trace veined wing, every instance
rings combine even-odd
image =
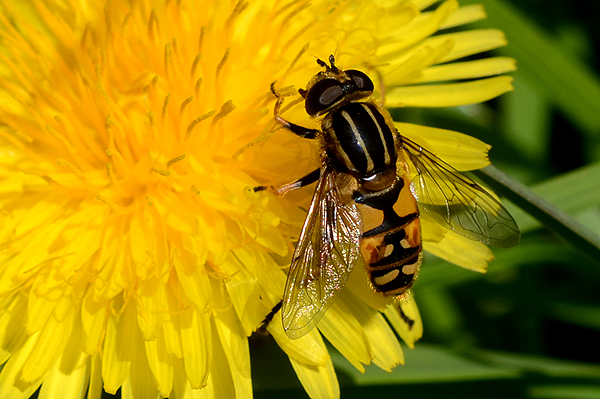
[[[520,233],[515,221],[506,209],[493,196],[471,179],[461,173],[430,152],[409,139],[402,137],[403,146],[408,157],[415,167],[417,172],[411,188],[421,208],[443,226],[465,237],[487,244],[499,247],[510,247],[516,245],[520,239]]]
[[[310,207],[295,250],[288,275],[283,300],[282,313],[284,329],[290,338],[298,338],[308,333],[317,323],[345,285],[349,274],[359,257],[359,246],[362,232],[360,214],[354,201],[344,205],[336,181],[337,174],[331,167],[324,167],[321,172]]]

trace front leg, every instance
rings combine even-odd
[[[260,186],[254,187],[254,192],[262,191],[266,190],[272,193],[282,197],[289,192],[299,188],[304,187],[317,181],[320,178],[321,170],[320,168],[311,172],[305,176],[292,182],[283,185],[275,189],[273,186]]]
[[[303,138],[312,139],[316,138],[320,131],[316,129],[310,129],[290,122],[281,117],[279,113],[282,103],[283,105],[284,97],[278,92],[277,92],[274,86],[276,82],[272,82],[270,87],[273,94],[277,97],[277,101],[274,110],[274,114],[275,120],[285,128],[289,130],[295,134]]]

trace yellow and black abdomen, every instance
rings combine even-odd
[[[410,190],[410,182],[407,172],[400,176],[396,176],[395,182],[387,188],[374,192],[357,191],[354,198],[363,216],[363,221],[365,229],[361,243],[361,252],[366,264],[366,270],[374,290],[384,295],[391,296],[398,296],[404,294],[413,284],[422,262],[422,250],[419,214],[416,201]]]

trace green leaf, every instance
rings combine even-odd
[[[574,214],[590,208],[600,206],[600,173],[600,163],[596,163],[561,175],[539,184],[536,184],[532,189],[533,192],[553,203],[565,211]],[[527,225],[527,227],[534,227],[534,225]]]
[[[468,381],[494,379],[517,378],[518,374],[514,370],[492,367],[484,363],[466,359],[440,347],[420,343],[413,349],[405,350],[406,367],[400,366],[390,373],[372,365],[366,367],[366,373],[360,373],[343,357],[336,352],[331,353],[335,368],[351,377],[353,384],[358,385],[381,385],[401,383],[419,383],[443,381]]]
[[[461,0],[461,5],[472,4],[483,4],[489,18],[481,23],[487,27],[491,26],[503,30],[507,37],[509,45],[499,50],[504,55],[508,55],[517,59],[519,71],[516,75],[521,74],[531,83],[537,84],[537,89],[547,94],[553,103],[579,127],[591,136],[597,136],[600,126],[600,80],[584,63],[572,56],[572,53],[561,48],[556,39],[546,32],[517,8],[505,1],[499,0]]]
[[[491,165],[478,171],[472,173],[482,180],[498,193],[503,195],[513,203],[564,238],[568,242],[591,260],[599,264],[600,260],[600,237],[557,206],[536,193],[521,183],[504,174],[495,167]],[[562,176],[554,180],[551,184],[554,189],[548,193],[571,205],[579,207],[598,203],[600,196],[596,195],[593,200],[586,195],[591,191],[600,190],[600,184],[591,188],[588,183],[591,179],[590,171],[595,174],[594,181],[600,173],[595,169],[600,169],[600,164],[593,167],[586,168],[575,176],[571,175],[571,179]],[[542,190],[538,189],[543,192],[548,191],[548,187],[544,185]],[[578,195],[578,190],[585,199],[579,200]],[[524,226],[520,225],[520,229],[524,230]]]
[[[596,386],[582,386],[579,384],[547,384],[538,386],[531,387],[529,391],[532,398],[555,399],[595,399],[600,398],[600,387]]]
[[[525,354],[519,354],[504,352],[499,352],[480,350],[472,352],[476,358],[487,363],[492,366],[517,370],[521,372],[532,372],[549,377],[560,378],[585,378],[596,379],[600,378],[600,366],[593,364],[555,359],[541,356],[537,356]]]
[[[577,303],[558,302],[558,301],[551,304],[550,309],[550,313],[552,317],[565,322],[587,328],[594,329],[600,331],[600,305],[593,305]]]

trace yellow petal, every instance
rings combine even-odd
[[[400,307],[405,316],[414,322],[407,332],[412,340],[412,345],[408,337],[403,338],[409,347],[414,347],[414,343],[418,340],[423,337],[423,325],[419,310],[418,309],[417,304],[413,296],[410,296],[400,303]]]
[[[215,337],[212,351],[214,354],[214,362],[211,368],[207,381],[206,386],[200,389],[194,388],[190,383],[189,379],[186,379],[179,361],[175,365],[174,396],[178,398],[194,398],[205,399],[228,398],[236,398],[236,391],[227,357],[220,342],[217,330],[213,324],[211,334]]]
[[[19,294],[3,302],[5,306],[0,314],[0,336],[3,337],[3,343],[0,347],[0,364],[4,364],[16,350],[22,346],[26,342],[27,338],[25,331],[27,312],[27,300],[25,296]]]
[[[386,96],[386,106],[391,107],[403,107],[407,106],[416,107],[449,107],[469,104],[486,101],[497,96],[513,89],[511,83],[513,78],[506,76],[499,76],[470,82],[436,85],[398,87],[390,91]]]
[[[479,30],[473,30],[439,35],[429,38],[424,42],[430,46],[439,41],[444,41],[449,39],[453,40],[455,44],[451,52],[440,61],[445,62],[451,61],[494,49],[500,47],[505,46],[507,43],[505,36],[501,31],[493,29],[483,29]]]
[[[393,41],[389,44],[380,46],[377,50],[378,60],[381,63],[393,62],[401,52],[413,45],[421,41],[425,38],[436,32],[439,28],[458,7],[457,1],[453,0],[448,0],[439,6],[435,11],[423,13],[408,24],[399,28],[389,32],[389,36],[400,37],[404,40]]]
[[[218,312],[214,318],[218,334],[220,340],[229,365],[235,390],[235,395],[236,399],[252,399],[252,385],[250,367],[250,353],[247,339],[244,330],[233,309],[231,308],[223,312]]]
[[[57,231],[51,227],[52,223],[48,226],[39,226],[38,231],[39,236],[25,242],[25,244],[18,243],[17,248],[13,248],[12,251],[17,251],[10,261],[5,263],[5,268],[3,271],[3,277],[0,281],[0,293],[5,295],[26,282],[30,277],[35,275],[43,266],[47,265],[49,256],[45,248],[48,242],[52,242],[56,237]]]
[[[439,257],[457,265],[471,270],[483,273],[485,272],[488,264],[494,257],[493,252],[484,244],[468,239],[448,230],[440,242],[426,242],[425,249]],[[431,223],[438,224],[432,220],[422,219],[422,227],[424,231],[430,230]]]
[[[313,366],[302,363],[291,357],[290,356],[290,361],[298,377],[309,397],[323,399],[338,399],[340,396],[339,386],[333,365],[333,364],[329,358],[325,366]]]
[[[415,301],[413,295],[409,295],[398,305],[389,305],[384,312],[387,319],[402,339],[410,348],[414,348],[414,343],[422,337],[423,331],[423,327],[422,320]],[[400,307],[405,316],[413,322],[410,325],[401,315],[398,308]]]
[[[90,359],[82,350],[82,332],[80,324],[75,324],[74,329],[70,337],[69,342],[60,358],[44,378],[44,382],[40,391],[39,398],[44,399],[63,398],[67,399],[84,397],[88,389],[89,377]]]
[[[168,317],[167,308],[168,308],[166,299],[165,286],[157,277],[152,277],[141,282],[138,287],[138,298],[137,317],[139,326],[144,340],[151,340],[155,339],[155,335],[164,322]]]
[[[136,340],[129,343],[134,347],[129,350],[134,357],[132,360],[132,366],[128,375],[121,388],[121,395],[123,399],[152,398],[160,399],[160,395],[157,391],[157,386],[151,382],[155,381],[148,363],[144,344],[138,330],[138,336]]]
[[[260,287],[258,283],[257,277],[245,269],[237,260],[232,259],[232,255],[222,266],[224,271],[229,264],[230,270],[238,270],[226,282],[227,291],[230,297],[234,307],[241,321],[247,336],[249,336],[256,327],[263,320],[265,315],[262,308],[258,306],[260,300],[259,291]]]
[[[125,272],[130,270],[129,261],[125,255],[127,247],[123,241],[113,239],[113,237],[119,237],[120,233],[117,227],[111,224],[106,227],[106,234],[101,242],[100,253],[98,256],[97,264],[106,266],[97,271],[98,277],[92,284],[90,289],[93,293],[95,300],[101,299],[106,300],[114,297],[121,293],[126,284],[127,276]]]
[[[103,391],[103,386],[101,370],[102,367],[101,362],[101,358],[99,354],[95,354],[89,357],[90,365],[90,371],[89,386],[87,394],[87,399],[100,399]]]
[[[337,300],[329,309],[318,325],[318,329],[337,350],[352,364],[360,371],[364,373],[364,368],[362,364],[369,364],[373,356],[367,337],[363,328],[346,304],[342,300]]]
[[[420,10],[422,10],[439,1],[440,0],[413,0],[412,3]]]
[[[488,152],[491,146],[471,136],[448,130],[429,127],[413,124],[398,122],[394,122],[394,124],[400,134],[423,146],[425,148],[459,171],[465,171],[479,169],[489,165]]]
[[[72,310],[69,315],[62,320],[58,320],[53,316],[49,318],[43,329],[36,333],[37,337],[36,346],[23,366],[21,377],[24,381],[29,382],[35,381],[42,377],[53,365],[69,342],[70,334],[74,322],[77,318]]]
[[[180,333],[180,321],[178,315],[180,311],[180,304],[177,299],[174,291],[179,291],[175,289],[173,290],[167,289],[166,291],[170,318],[163,323],[162,329],[165,345],[167,352],[180,360],[183,356],[183,352],[182,337]],[[176,288],[178,286],[174,284]]]
[[[192,392],[204,392],[201,390],[196,390],[192,391],[189,381],[186,376],[183,364],[183,359],[178,359],[173,363],[174,371],[173,392],[173,396],[177,398],[183,398],[192,397]]]
[[[199,309],[203,310],[208,308],[211,297],[212,290],[208,276],[204,268],[206,257],[202,257],[199,253],[194,251],[198,246],[195,240],[188,236],[184,236],[183,241],[183,248],[174,248],[172,252],[172,261],[177,273],[178,281],[186,295],[195,305]]]
[[[486,16],[483,6],[478,4],[463,6],[458,8],[446,21],[441,27],[443,29],[459,26],[469,23],[477,21],[485,18]]]
[[[449,230],[443,227],[430,216],[429,216],[427,212],[421,212],[420,215],[421,227],[422,225],[423,240],[429,243],[439,243],[444,238],[446,234]],[[423,230],[423,225],[425,227]]]
[[[125,308],[118,318],[109,318],[107,323],[102,354],[102,377],[104,384],[104,389],[109,393],[114,394],[128,377],[133,356],[131,344],[137,335],[136,332],[137,326],[134,305],[130,302]]]
[[[173,385],[173,366],[174,360],[173,355],[169,354],[166,347],[163,336],[159,335],[153,341],[144,341],[145,350],[148,363],[150,369],[158,391],[163,397],[167,397],[170,395]]]
[[[386,76],[385,85],[392,87],[414,82],[419,80],[428,67],[437,63],[451,51],[454,45],[453,40],[447,40],[436,44],[436,46],[424,45],[417,46],[415,49],[397,57],[394,63],[381,68],[382,73]]]
[[[268,292],[276,296],[280,296],[285,285],[286,281],[286,275],[280,265],[275,262],[273,258],[260,249],[254,249],[250,247],[243,247],[231,251],[239,261],[242,264],[253,274],[256,275],[259,285]]]
[[[275,340],[280,348],[292,359],[300,363],[308,366],[321,367],[325,367],[330,360],[328,352],[325,346],[321,334],[315,328],[307,334],[297,339],[292,340],[287,335],[284,330],[280,319],[276,319],[268,325],[268,330]],[[277,318],[279,312],[275,317]]]
[[[130,238],[132,245],[128,246],[131,248],[130,253],[133,261],[136,266],[136,275],[143,280],[152,274],[157,274],[157,268],[162,269],[166,260],[166,239],[164,230],[160,224],[152,226],[140,217],[134,217],[131,222],[130,227]]]
[[[211,367],[214,366],[213,358],[213,340],[211,328],[210,314],[193,309],[188,309],[181,312],[179,319],[181,331],[181,338],[186,375],[190,382],[192,389],[197,389],[205,387],[207,383],[208,376],[211,371]]]
[[[415,79],[405,82],[409,84],[452,80],[480,78],[490,76],[498,75],[516,70],[516,60],[506,57],[493,57],[484,59],[472,61],[458,62],[434,66],[428,68],[423,70],[421,76]]]
[[[343,297],[348,306],[357,320],[362,326],[366,336],[368,338],[373,358],[373,362],[381,368],[389,372],[399,364],[404,364],[404,358],[402,350],[398,341],[394,333],[387,322],[378,310],[372,308],[357,298],[350,294]]]
[[[23,399],[28,399],[35,392],[42,382],[41,378],[35,381],[29,382],[22,381],[21,374],[23,366],[30,354],[35,348],[37,341],[36,337],[30,337],[21,348],[14,352],[8,362],[4,364],[0,376],[0,393],[8,398]]]
[[[393,299],[384,296],[375,292],[371,285],[366,272],[364,261],[361,256],[351,273],[347,281],[346,290],[349,290],[352,294],[371,307],[382,312]]]
[[[37,290],[33,289],[29,295],[28,313],[30,317],[27,323],[27,335],[31,335],[36,332],[40,331],[44,326],[49,318],[52,314],[57,305],[56,301],[51,300],[44,294],[39,295]],[[46,273],[40,273],[36,278],[36,282],[47,279]]]

